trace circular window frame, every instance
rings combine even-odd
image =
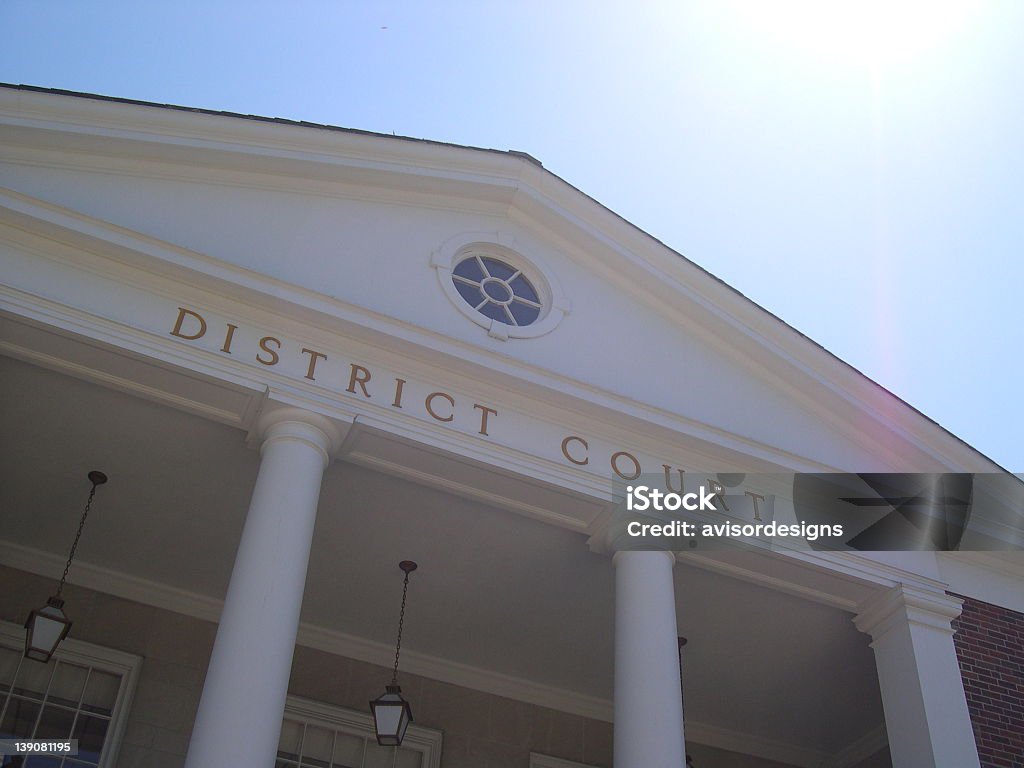
[[[535,338],[551,332],[569,311],[569,304],[552,273],[522,255],[511,237],[493,233],[463,233],[447,241],[433,254],[431,265],[435,269],[439,283],[444,293],[456,309],[475,324],[487,330],[490,336],[499,340]],[[473,256],[497,259],[520,271],[533,286],[540,300],[541,308],[539,316],[533,323],[523,326],[510,325],[486,316],[469,304],[460,294],[454,284],[453,271],[462,261]]]

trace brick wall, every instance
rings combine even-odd
[[[954,622],[956,648],[982,768],[1024,768],[1024,614],[965,597],[962,616]]]

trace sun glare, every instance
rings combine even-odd
[[[968,22],[978,3],[948,0],[861,0],[854,2],[823,0],[741,0],[733,4],[738,17],[752,27],[752,32],[773,44],[820,59],[875,68],[904,63],[913,63],[931,50],[940,46]]]

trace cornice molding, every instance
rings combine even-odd
[[[874,644],[895,628],[908,624],[952,635],[954,631],[950,623],[961,614],[963,600],[943,592],[921,589],[903,583],[870,598],[860,606],[854,622],[857,629],[871,636]]]

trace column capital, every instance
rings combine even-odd
[[[292,406],[279,406],[268,409],[260,416],[254,429],[249,433],[249,445],[258,446],[261,452],[271,443],[280,440],[291,440],[305,443],[313,447],[322,455],[325,466],[340,447],[350,425],[341,426],[336,421],[315,412]]]
[[[646,523],[663,526],[671,523],[673,518],[666,514],[659,517],[656,513],[641,514],[628,512],[620,505],[608,511],[602,520],[592,528],[587,543],[589,550],[597,554],[614,555],[620,552],[637,551],[659,551],[675,559],[676,548],[680,545],[679,539],[671,536],[633,535],[628,532],[630,523]]]
[[[900,584],[876,594],[861,604],[854,620],[857,629],[871,636],[873,641],[877,641],[896,625],[907,623],[953,635],[951,622],[961,614],[963,600],[943,592],[924,589],[905,584]]]

